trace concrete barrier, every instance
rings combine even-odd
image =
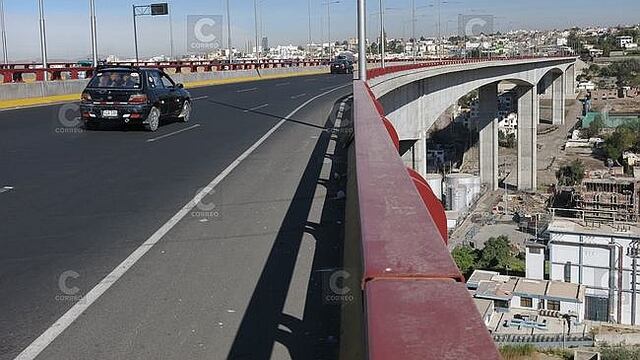
[[[170,75],[175,81],[187,85],[191,84],[205,86],[208,82],[223,81],[227,80],[233,83],[233,80],[242,81],[259,80],[263,78],[272,78],[282,76],[292,76],[298,74],[302,75],[315,72],[328,71],[328,66],[311,66],[309,67],[291,67],[260,69],[229,71],[188,73],[176,74]],[[75,80],[21,83],[0,84],[0,101],[23,99],[43,98],[63,95],[80,94],[86,86],[89,80]]]

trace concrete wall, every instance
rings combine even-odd
[[[0,84],[0,101],[7,100],[44,97],[61,95],[76,94],[81,93],[87,84],[89,80],[67,80],[63,81],[57,81],[26,83],[22,83]],[[213,72],[206,72],[175,74],[170,76],[177,82],[184,83],[212,80],[221,80],[233,78],[249,78],[265,76],[282,75],[314,71],[328,70],[328,66],[316,66],[312,67],[300,67],[278,68]]]

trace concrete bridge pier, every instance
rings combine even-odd
[[[576,100],[576,80],[575,65],[573,64],[568,66],[565,72],[564,71],[565,85],[566,99],[572,100]]]
[[[552,123],[555,125],[561,125],[565,123],[565,113],[566,95],[567,91],[565,89],[566,82],[565,78],[565,74],[561,73],[556,73],[558,74],[553,74],[553,78],[551,86],[552,98]]]
[[[493,190],[498,190],[498,121],[497,117],[498,109],[498,81],[479,88],[479,153],[480,157],[479,162],[480,174],[481,182],[487,185],[488,189]]]
[[[518,86],[518,153],[517,186],[519,191],[536,191],[537,187],[537,124],[540,118],[539,111],[539,100],[536,86]]]

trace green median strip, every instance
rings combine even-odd
[[[189,82],[185,83],[185,88],[194,88],[229,84],[265,80],[302,76],[324,74],[328,73],[328,70],[312,70],[306,71],[278,74],[271,74],[259,76],[243,77],[235,77],[224,79],[217,79]],[[72,94],[33,98],[29,98],[6,100],[0,100],[0,110],[5,109],[13,109],[27,107],[39,106],[78,101],[81,94]]]

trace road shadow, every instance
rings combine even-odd
[[[340,143],[346,136],[341,136],[342,130],[321,133],[297,188],[260,277],[227,358],[232,359],[270,359],[276,342],[286,347],[292,359],[332,359],[338,357],[340,334],[340,304],[326,300],[327,276],[341,270],[344,234],[344,212],[345,200],[341,193],[346,188],[346,149]],[[304,234],[311,235],[315,242],[312,267],[307,289],[305,301],[303,318],[299,319],[283,312],[286,303]],[[308,221],[318,186],[326,187],[327,192],[319,224]],[[332,141],[336,143],[330,174],[326,179],[321,177],[322,169]],[[340,99],[335,105],[332,113],[323,127],[315,126],[322,129],[333,128],[336,111],[344,99]],[[344,116],[350,118],[350,104]]]

